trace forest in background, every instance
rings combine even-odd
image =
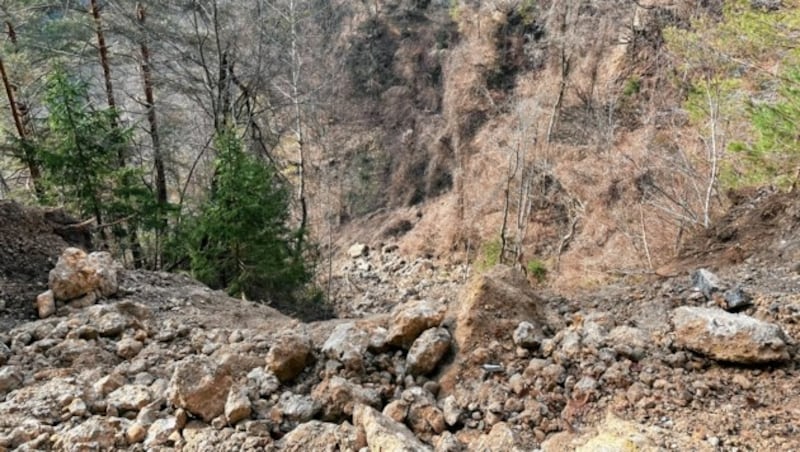
[[[323,299],[322,293],[304,287],[331,250],[336,229],[370,214],[452,196],[454,233],[442,241],[448,250],[480,249],[482,263],[519,262],[542,275],[558,270],[562,253],[579,249],[578,235],[599,242],[590,228],[593,212],[617,212],[611,221],[640,260],[631,265],[651,270],[687,229],[708,227],[726,206],[725,190],[767,183],[790,190],[798,181],[800,96],[797,46],[800,12],[794,1],[651,2],[497,0],[493,2],[256,0],[247,2],[209,0],[163,1],[3,1],[0,6],[4,29],[0,57],[5,95],[0,162],[0,190],[5,197],[66,207],[91,223],[99,241],[137,268],[191,271],[206,283],[252,299]],[[558,169],[596,158],[590,184]],[[585,186],[595,186],[602,195],[596,204]],[[474,218],[487,218],[485,229],[475,226]],[[614,164],[632,160],[631,169]]]

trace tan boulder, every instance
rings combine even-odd
[[[269,351],[266,358],[267,364],[267,368],[275,374],[281,382],[289,382],[299,375],[305,368],[311,355],[311,345],[307,338],[294,335],[280,337]]]
[[[53,292],[55,300],[68,301],[94,293],[99,296],[107,297],[116,293],[118,289],[117,272],[117,266],[108,252],[94,252],[88,255],[83,251],[77,248],[67,248],[59,258],[55,267],[49,274],[49,287]]]
[[[427,300],[416,300],[396,306],[393,310],[391,316],[390,327],[387,336],[387,342],[392,345],[408,349],[422,332],[430,328],[439,326],[443,320],[446,312],[446,308],[443,304]]]
[[[225,369],[216,365],[214,361],[207,357],[194,355],[185,358],[177,364],[170,382],[168,392],[170,402],[201,418],[207,423],[216,417],[223,414],[229,391],[232,383],[232,379]]]

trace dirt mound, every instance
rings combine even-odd
[[[60,209],[47,210],[25,207],[13,201],[0,201],[0,302],[0,314],[0,330],[5,330],[20,320],[36,318],[32,303],[38,293],[46,289],[48,275],[62,250],[68,246],[76,246],[88,249],[91,245],[91,239],[87,229],[79,226],[79,222]]]
[[[775,192],[767,188],[734,191],[728,195],[732,202],[732,206],[724,216],[718,220],[708,229],[701,231],[686,242],[675,261],[659,270],[659,273],[674,274],[680,269],[690,269],[700,267],[708,267],[718,269],[741,263],[748,259],[766,263],[800,262],[800,196],[796,193]]]

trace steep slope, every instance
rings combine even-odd
[[[693,224],[679,208],[698,209],[694,187],[700,180],[675,165],[684,149],[685,112],[678,108],[681,97],[669,80],[673,77],[661,31],[668,26],[685,26],[693,16],[719,13],[717,1],[699,6],[689,2],[596,2],[549,2],[456,2],[446,7],[436,2],[390,2],[370,19],[384,25],[387,42],[375,41],[386,53],[387,83],[375,97],[376,109],[364,113],[370,133],[349,126],[348,141],[335,141],[352,150],[354,141],[369,136],[373,144],[350,156],[366,159],[361,166],[337,173],[338,182],[317,189],[339,197],[339,250],[356,241],[396,241],[404,253],[448,262],[474,264],[490,249],[503,247],[502,261],[540,265],[548,270],[551,283],[563,288],[596,284],[623,274],[649,272],[669,260]],[[435,71],[437,83],[420,83],[430,71]],[[325,244],[329,239],[326,225],[316,230]],[[717,194],[713,214],[728,202]],[[352,102],[351,111],[363,111],[363,103]],[[329,211],[316,213],[321,226]],[[421,106],[420,92],[432,103]],[[317,207],[332,207],[323,197]],[[355,201],[369,204],[354,210]],[[380,161],[384,172],[372,171]]]

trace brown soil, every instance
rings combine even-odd
[[[24,207],[13,201],[0,201],[0,331],[7,330],[20,321],[35,318],[35,311],[32,303],[37,295],[46,289],[48,276],[62,250],[70,245],[88,249],[92,243],[86,229],[73,226],[79,222],[59,209],[43,210]]]

